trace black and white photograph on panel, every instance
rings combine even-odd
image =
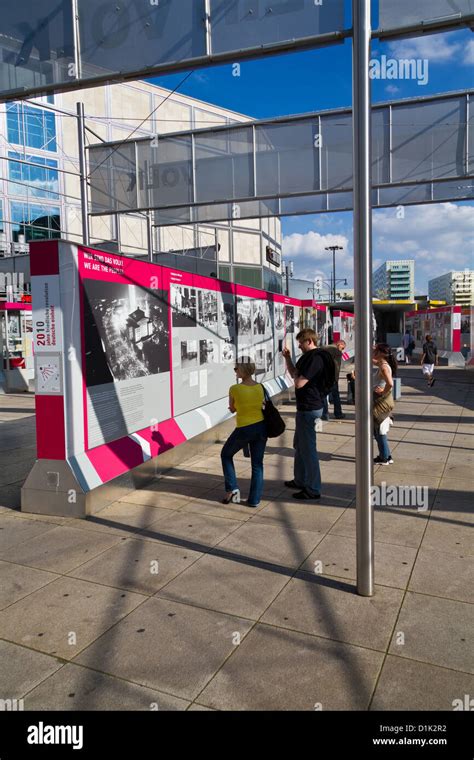
[[[239,338],[252,335],[252,303],[250,299],[245,298],[238,296],[236,300],[237,308],[237,333]]]
[[[232,294],[222,293],[220,301],[220,312],[222,337],[227,337],[227,335],[234,337],[235,333],[235,304],[234,297]]]
[[[271,350],[266,352],[266,372],[272,372],[273,370],[273,363],[274,365],[273,357],[273,353]]]
[[[293,306],[286,305],[285,310],[286,334],[294,334],[295,330],[295,315]]]
[[[153,375],[170,371],[168,309],[166,291],[144,289],[139,286],[85,279],[84,284],[84,325],[86,368],[86,383],[87,387]]]
[[[273,307],[274,309],[274,329],[277,331],[284,331],[284,305],[281,303],[274,303]]]
[[[195,327],[197,319],[197,294],[196,289],[181,285],[171,284],[171,291],[172,323],[174,327]]]
[[[220,346],[221,348],[221,364],[231,364],[235,362],[236,358],[236,352],[234,344],[226,342],[221,342]]]
[[[217,361],[214,341],[209,339],[199,340],[199,351],[200,365],[214,363]]]
[[[261,348],[256,348],[255,353],[255,360],[254,358],[256,368],[255,375],[257,376],[263,374],[265,374],[266,370],[266,347],[259,347]]]
[[[193,367],[197,367],[198,363],[198,340],[188,340],[186,341],[181,341],[181,365],[182,369],[187,369]]]
[[[217,331],[218,319],[218,304],[217,293],[214,291],[208,291],[198,290],[198,320],[201,325],[208,328],[211,328]]]
[[[254,300],[253,303],[253,332],[254,336],[261,336],[265,335],[266,330],[267,326],[267,302],[262,300]]]

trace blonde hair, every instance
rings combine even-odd
[[[256,367],[254,363],[250,361],[241,360],[237,362],[235,366],[239,369],[244,378],[249,378],[255,373]]]

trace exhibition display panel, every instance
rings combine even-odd
[[[80,504],[73,514],[86,514],[87,494],[232,417],[228,409],[228,389],[235,381],[235,361],[254,361],[257,378],[272,396],[292,386],[281,352],[285,343],[296,357],[296,335],[302,325],[315,327],[323,339],[327,332],[327,309],[317,304],[164,267],[149,262],[62,241],[50,240],[31,244],[31,264],[35,358],[37,435],[38,459],[23,489],[23,508],[36,511],[33,492],[51,492],[50,508],[54,513],[71,514],[68,504]]]

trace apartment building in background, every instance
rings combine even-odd
[[[415,293],[415,264],[414,260],[400,260],[396,261],[385,261],[373,274],[373,296],[381,300],[404,300],[413,301]]]
[[[0,256],[21,255],[28,252],[28,243],[35,239],[63,237],[79,243],[82,239],[82,230],[76,102],[84,102],[88,144],[127,139],[134,129],[133,138],[249,121],[247,116],[176,93],[169,91],[145,81],[98,87],[71,93],[62,93],[28,101],[5,103],[0,112]],[[246,220],[234,219],[223,223],[159,227],[153,227],[153,249],[157,262],[281,293],[281,225],[278,217]],[[147,221],[143,213],[90,218],[90,244],[96,246],[111,246],[128,256],[146,256],[148,251]],[[67,113],[55,112],[51,107]]]
[[[428,284],[429,292],[429,298],[433,300],[442,300],[451,305],[458,305],[467,307],[474,306],[474,271],[466,269],[462,271],[452,271],[430,280]]]

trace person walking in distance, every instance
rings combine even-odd
[[[328,395],[323,397],[323,412],[322,419],[326,421],[328,420],[329,409],[328,402],[332,401],[334,408],[334,419],[344,419],[345,415],[342,411],[342,406],[340,397],[338,384],[343,354],[346,344],[344,340],[339,340],[334,343],[323,348],[329,353],[330,353],[334,361],[336,370],[336,380]]]
[[[296,337],[302,355],[294,366],[289,348],[282,349],[288,372],[294,380],[297,410],[294,443],[295,454],[294,463],[294,480],[285,482],[285,486],[298,489],[293,495],[294,499],[303,500],[319,499],[321,492],[321,477],[319,459],[317,450],[316,425],[323,413],[323,394],[320,389],[324,380],[325,362],[321,351],[317,351],[317,336],[314,330],[308,328],[300,331]],[[328,361],[332,361],[328,354]]]
[[[241,382],[230,387],[229,392],[229,410],[236,413],[236,427],[222,448],[221,456],[226,492],[223,503],[240,503],[240,492],[237,481],[233,458],[236,453],[247,446],[250,451],[251,465],[251,480],[247,506],[252,507],[257,507],[261,499],[263,488],[263,461],[267,439],[266,427],[262,410],[264,399],[264,393],[263,386],[252,378],[255,372],[255,364],[251,362],[239,361],[234,368],[237,377]]]
[[[438,364],[438,354],[436,345],[432,339],[431,335],[426,335],[422,350],[422,354],[421,363],[423,375],[426,377],[428,386],[432,387],[436,381],[433,376],[434,374],[434,369]]]
[[[374,464],[388,465],[393,463],[387,437],[388,430],[390,423],[390,417],[394,407],[393,390],[393,379],[397,371],[397,363],[390,346],[384,343],[378,343],[373,350],[373,362],[377,369],[374,379],[374,404],[373,408],[374,436],[378,446],[379,454],[374,460]]]
[[[407,328],[402,340],[402,344],[404,349],[405,359],[405,364],[411,364],[411,357],[412,351],[411,347],[412,341],[412,337],[410,332]]]

